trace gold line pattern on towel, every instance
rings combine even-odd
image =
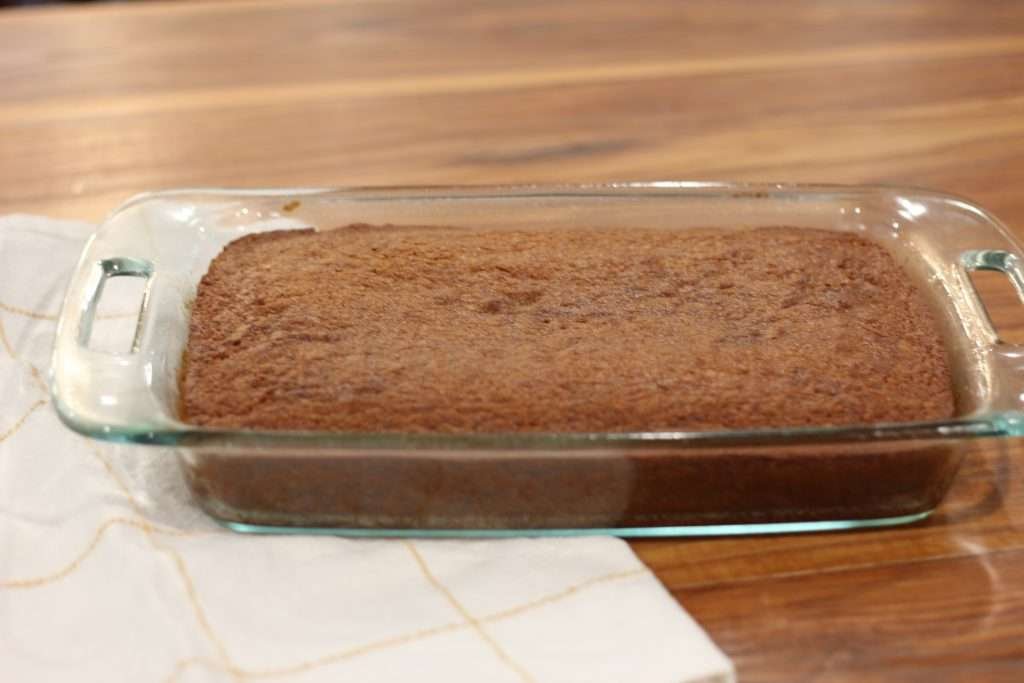
[[[14,314],[39,320],[56,321],[58,317],[56,314],[40,313],[35,311],[14,306],[1,302],[0,303],[0,310],[2,310]]]
[[[353,647],[315,659],[302,662],[291,666],[264,670],[239,670],[244,679],[255,679],[287,676],[305,672],[362,655],[399,646],[445,633],[471,628],[471,624],[464,621],[450,623]],[[493,613],[477,619],[481,623],[497,622],[529,612],[536,608],[557,602],[593,586],[648,574],[649,570],[644,567],[638,569],[615,572],[590,579],[522,605]],[[191,666],[200,666],[217,671],[221,670],[216,663],[206,658],[196,657],[180,660],[165,683],[176,683],[180,675]]]
[[[35,588],[59,581],[77,570],[81,565],[93,552],[108,530],[117,525],[122,525],[142,529],[150,528],[153,532],[181,536],[190,534],[174,529],[153,527],[146,522],[126,517],[116,517],[107,520],[98,527],[86,547],[70,562],[60,569],[45,575],[22,579],[10,579],[0,580],[0,589],[24,589]]]
[[[436,588],[462,617],[487,644],[501,660],[519,676],[525,683],[534,683],[535,679],[526,669],[512,659],[510,655],[493,638],[483,627],[479,621],[467,610],[448,588],[437,579],[429,568],[425,560],[412,542],[408,541],[402,542],[412,555],[422,573],[429,583]]]
[[[155,529],[149,521],[145,519],[144,511],[126,484],[116,472],[110,462],[96,446],[87,441],[86,444],[126,497],[131,507],[142,520],[142,529],[150,543],[157,550],[163,552],[171,558],[185,590],[186,596],[196,619],[207,639],[213,646],[224,669],[235,679],[240,678],[237,667],[228,654],[223,641],[214,631],[198,598],[193,580],[184,561],[176,550],[158,543],[154,533]]]
[[[33,403],[25,413],[16,420],[12,426],[0,434],[0,444],[17,432],[34,412],[48,403],[43,399],[39,399]]]

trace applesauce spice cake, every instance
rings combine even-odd
[[[924,297],[883,247],[853,234],[785,227],[736,230],[585,229],[552,231],[350,225],[339,229],[279,231],[248,235],[227,245],[200,282],[192,311],[181,389],[181,408],[185,421],[210,427],[432,433],[658,431],[859,424],[949,418],[955,413],[950,373],[938,325]]]

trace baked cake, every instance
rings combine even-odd
[[[422,433],[617,432],[862,424],[950,418],[955,410],[950,373],[938,324],[928,303],[885,248],[852,233],[785,227],[733,230],[584,229],[555,231],[359,225],[321,231],[293,230],[251,234],[229,243],[211,264],[195,295],[181,385],[181,411],[186,422],[213,427]]]

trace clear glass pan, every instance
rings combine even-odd
[[[1024,348],[1000,343],[967,276],[971,269],[999,270],[1024,293],[1020,246],[994,217],[964,200],[932,192],[902,188],[659,182],[580,186],[229,190],[179,190],[137,196],[113,213],[90,240],[70,284],[59,323],[51,374],[55,405],[67,426],[91,437],[153,447],[178,457],[197,500],[212,516],[240,531],[370,534],[464,535],[616,533],[622,535],[697,535],[796,531],[905,523],[923,518],[942,501],[971,439],[1023,434]],[[940,318],[953,366],[959,416],[947,421],[742,431],[542,434],[421,435],[204,429],[177,419],[177,374],[186,341],[189,303],[212,258],[228,242],[248,232],[315,226],[326,228],[355,222],[512,228],[525,225],[550,229],[646,226],[678,230],[782,225],[857,232],[884,245],[932,300]],[[146,286],[130,351],[113,354],[89,348],[93,320],[107,280],[116,277],[144,277]]]

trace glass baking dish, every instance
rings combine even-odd
[[[680,182],[602,185],[345,189],[181,190],[141,195],[115,211],[88,242],[68,289],[58,328],[51,372],[53,399],[64,424],[89,437],[139,445],[139,457],[177,457],[196,500],[212,516],[235,531],[389,535],[617,534],[622,536],[707,535],[808,531],[902,524],[923,519],[941,502],[972,439],[1021,435],[1024,348],[1000,342],[967,275],[972,269],[1001,270],[1024,293],[1020,246],[994,217],[962,199],[926,191],[884,187],[800,186]],[[553,230],[584,227],[737,228],[780,225],[855,232],[884,245],[931,299],[941,321],[953,371],[958,417],[946,421],[852,425],[822,428],[604,433],[435,435],[224,430],[195,427],[177,419],[177,378],[187,334],[190,301],[211,260],[226,243],[249,232],[310,227],[327,228],[352,223],[504,227],[530,226]],[[105,283],[117,277],[141,278],[145,284],[133,335],[121,353],[93,349],[89,342]]]

